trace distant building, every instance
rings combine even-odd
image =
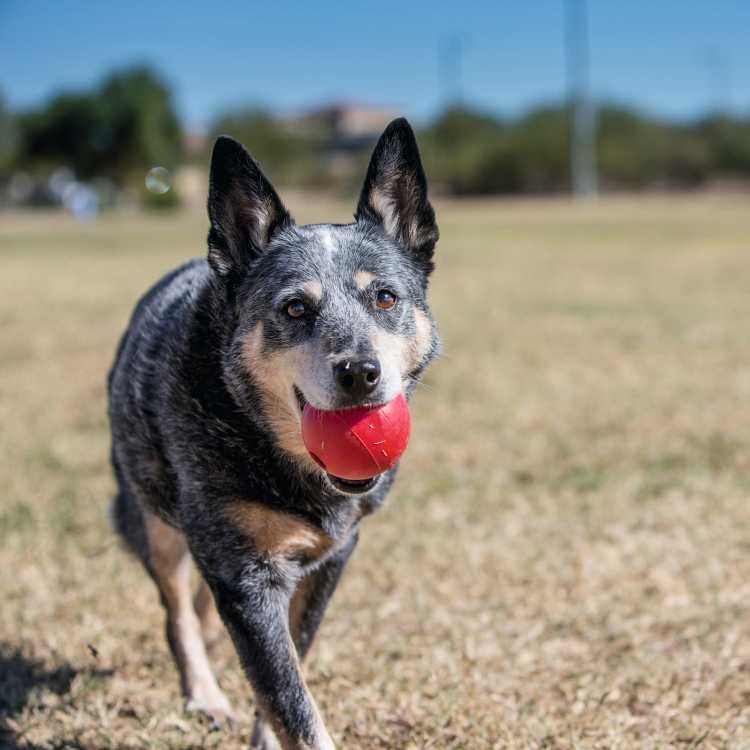
[[[347,102],[335,102],[288,118],[286,123],[292,131],[319,139],[322,147],[332,155],[358,151],[374,142],[386,126],[397,115],[392,109],[381,106]]]
[[[182,145],[185,153],[188,157],[199,156],[204,154],[208,146],[207,137],[204,132],[191,130],[187,130],[183,132]]]

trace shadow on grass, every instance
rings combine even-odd
[[[9,724],[8,720],[21,713],[34,694],[45,689],[59,696],[66,696],[70,694],[74,678],[80,674],[92,677],[104,677],[112,675],[114,670],[86,667],[79,670],[67,663],[52,669],[47,668],[42,661],[25,656],[22,650],[0,640],[0,750],[41,750],[41,747],[22,739]],[[44,750],[53,750],[64,747],[84,750],[84,746],[74,742],[67,741],[57,744],[45,744]]]

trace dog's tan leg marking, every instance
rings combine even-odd
[[[208,647],[213,645],[224,635],[225,631],[222,621],[218,613],[213,596],[208,586],[202,579],[194,600],[194,607],[199,619],[202,633],[204,641]]]
[[[355,283],[359,290],[363,290],[367,288],[372,282],[376,278],[374,274],[370,272],[361,270],[355,273],[354,276]]]
[[[237,501],[228,506],[226,512],[230,520],[251,542],[256,552],[269,558],[288,559],[301,556],[314,560],[328,552],[333,543],[330,537],[321,530],[315,528],[301,519],[291,514],[275,510],[260,503],[249,501]]]
[[[201,624],[193,605],[190,582],[191,566],[192,562],[184,535],[147,511],[145,521],[149,550],[149,569],[158,587],[167,618],[166,628],[168,641],[180,674],[182,690],[185,697],[187,710],[205,713],[217,722],[226,721],[234,724],[234,716],[229,702],[219,687],[209,663],[201,631]]]

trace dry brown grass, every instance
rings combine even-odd
[[[345,748],[750,748],[750,538],[748,426],[750,422],[750,209],[738,199],[613,200],[583,208],[561,202],[471,203],[441,205],[442,238],[432,300],[446,341],[446,357],[432,370],[414,405],[416,430],[397,489],[383,512],[365,524],[362,544],[332,606],[311,664],[310,681],[335,739]],[[103,381],[117,340],[136,296],[166,268],[203,250],[203,218],[107,218],[93,225],[77,225],[60,217],[0,218],[0,726],[0,745],[31,748],[246,747],[252,702],[228,643],[215,653],[223,685],[246,719],[239,737],[214,731],[181,711],[176,675],[166,650],[156,592],[137,564],[120,550],[108,528],[106,510],[111,490]],[[345,218],[347,208],[335,206],[324,215],[305,206],[301,219]]]

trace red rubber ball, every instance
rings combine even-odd
[[[302,418],[302,434],[305,445],[312,458],[329,474],[347,480],[366,480],[391,468],[399,459],[406,449],[410,433],[411,419],[408,404],[402,394],[386,403],[375,407],[366,407],[332,411],[320,410],[306,403]]]

